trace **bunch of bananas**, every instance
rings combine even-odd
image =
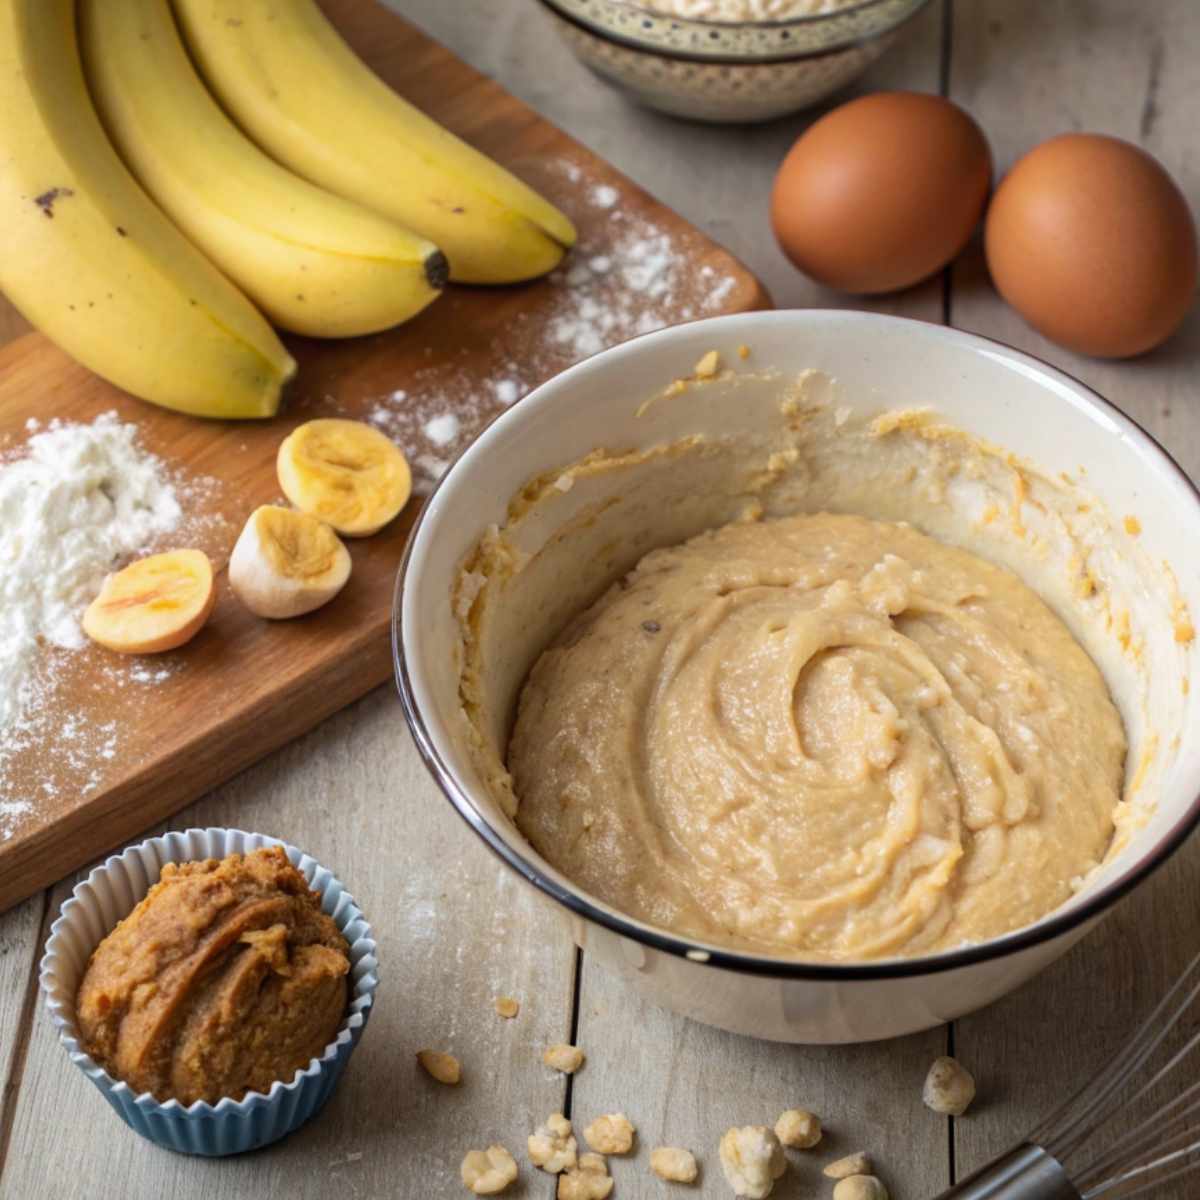
[[[310,0],[0,0],[0,288],[31,322],[87,367],[137,396],[186,413],[231,418],[271,416],[296,365],[271,327],[322,338],[351,336],[388,328],[421,312],[450,280],[490,284],[529,280],[553,269],[576,237],[570,221],[537,193],[396,95],[361,62]]]

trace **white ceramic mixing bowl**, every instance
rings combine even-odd
[[[398,583],[394,631],[397,674],[403,705],[417,743],[436,781],[463,818],[506,865],[532,884],[568,922],[571,935],[596,960],[630,980],[652,1000],[700,1021],[761,1038],[804,1043],[864,1041],[920,1030],[979,1008],[1019,985],[1078,941],[1116,901],[1166,860],[1200,821],[1200,748],[1195,701],[1183,682],[1196,663],[1196,644],[1181,640],[1155,585],[1141,599],[1163,611],[1142,628],[1143,693],[1135,695],[1132,671],[1105,671],[1129,732],[1131,773],[1157,735],[1156,807],[1125,849],[1068,904],[1032,926],[997,939],[928,957],[841,964],[793,961],[692,942],[629,918],[581,891],[537,854],[500,810],[470,755],[459,700],[460,639],[451,596],[465,557],[488,525],[505,523],[507,501],[532,477],[573,463],[598,446],[643,449],[692,433],[712,433],[713,404],[699,401],[658,406],[648,422],[640,405],[714,348],[737,365],[740,344],[753,347],[752,363],[779,369],[781,380],[813,367],[837,379],[838,404],[860,414],[929,405],[948,423],[1039,466],[1048,478],[1084,470],[1088,489],[1113,514],[1136,514],[1141,526],[1135,553],[1173,570],[1183,604],[1200,614],[1200,496],[1183,472],[1153,440],[1113,406],[1067,375],[1008,347],[955,330],[879,315],[852,312],[778,311],[719,318],[654,332],[589,359],[549,381],[498,417],[447,472],[416,523]],[[530,614],[510,662],[495,664],[502,703],[510,710],[532,658],[559,630]],[[694,485],[681,458],[677,486],[681,498]],[[649,541],[678,540],[680,529],[665,527]],[[737,423],[737,409],[726,404],[721,421]]]

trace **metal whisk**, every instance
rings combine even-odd
[[[1196,957],[1126,1046],[1095,1078],[1030,1134],[1028,1140],[943,1194],[940,1200],[1129,1200],[1160,1195],[1163,1188],[1200,1167],[1200,1062],[1190,1056],[1200,1045],[1200,958]],[[1138,1105],[1161,1094],[1169,1097],[1150,1114],[1126,1128],[1112,1124],[1119,1114],[1137,1111]],[[1170,1048],[1170,1036],[1178,1027],[1186,1037],[1179,1049]]]

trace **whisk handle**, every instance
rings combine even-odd
[[[1060,1163],[1040,1146],[1027,1143],[1014,1148],[941,1195],[937,1200],[1081,1200],[1080,1195]]]

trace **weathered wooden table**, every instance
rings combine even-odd
[[[640,1129],[640,1148],[633,1160],[610,1159],[618,1197],[664,1197],[669,1189],[648,1174],[649,1148],[662,1143],[690,1146],[703,1161],[700,1184],[679,1196],[730,1197],[716,1158],[717,1139],[728,1125],[770,1121],[785,1107],[803,1104],[826,1118],[829,1150],[870,1149],[897,1200],[925,1200],[1012,1141],[1113,1050],[1200,942],[1200,846],[1191,845],[1059,964],[1003,1002],[948,1027],[885,1044],[821,1049],[776,1046],[719,1033],[647,1006],[575,951],[518,882],[489,855],[435,790],[418,761],[391,688],[383,688],[180,814],[174,825],[232,825],[281,834],[339,870],[379,932],[383,981],[376,1012],[347,1077],[319,1120],[283,1144],[235,1161],[199,1161],[155,1149],[124,1129],[62,1052],[42,1011],[34,972],[49,925],[74,878],[0,916],[0,1196],[6,1200],[265,1196],[382,1198],[467,1195],[456,1177],[462,1152],[497,1140],[520,1152],[533,1125],[560,1108],[585,1122],[601,1112],[625,1111]],[[1141,143],[1167,163],[1200,210],[1196,96],[1200,93],[1200,5],[1193,0],[934,0],[905,38],[862,82],[863,89],[899,87],[946,93],[973,112],[990,137],[999,170],[1044,137],[1072,128],[1107,131]],[[806,118],[749,130],[688,125],[632,109],[568,56],[533,0],[408,0],[398,6],[466,58],[603,154],[728,246],[758,272],[781,306],[847,305],[793,272],[772,243],[765,203],[774,168]],[[1098,388],[1151,430],[1194,475],[1200,475],[1200,310],[1168,346],[1137,362],[1110,365],[1078,358],[1041,341],[996,299],[975,247],[949,276],[871,306],[989,334],[1041,355]],[[950,1049],[977,1074],[981,1095],[967,1118],[936,1118],[919,1103],[920,1084],[930,1059]],[[463,1086],[443,1089],[416,1072],[413,1051],[427,1045],[453,1049],[465,1065]],[[540,1064],[542,1046],[572,1038],[587,1050],[589,1064],[569,1083]],[[775,1190],[781,1200],[829,1194],[815,1164],[792,1171]],[[552,1197],[553,1182],[525,1164],[516,1196]],[[520,1018],[501,1022],[491,1008],[499,993],[521,998]],[[3,312],[0,336],[24,329],[11,312]]]

